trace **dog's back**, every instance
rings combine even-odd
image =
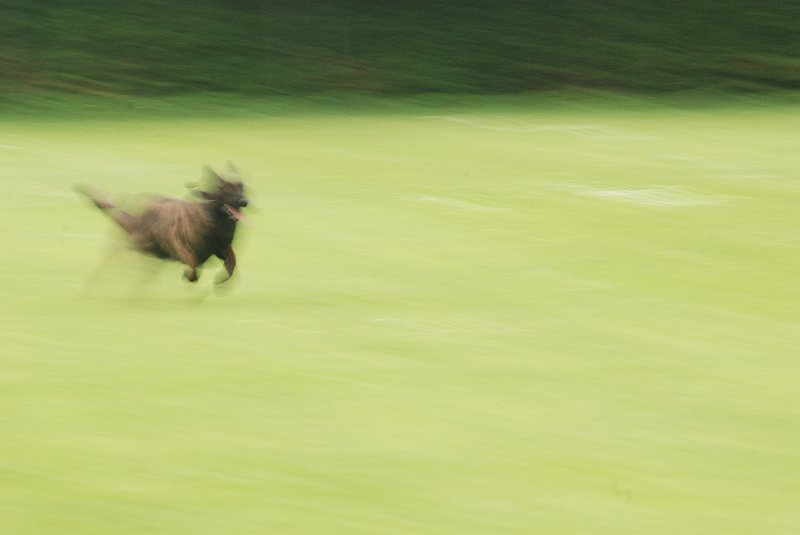
[[[215,252],[210,250],[209,238],[213,235],[213,220],[203,204],[168,198],[159,198],[150,203],[140,215],[135,217],[135,223],[126,229],[131,236],[137,249],[161,258],[168,258],[181,261],[181,252],[188,249],[195,252],[198,263],[202,263]]]

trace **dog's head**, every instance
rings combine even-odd
[[[249,201],[244,192],[244,185],[235,167],[228,161],[228,172],[225,179],[208,166],[204,167],[205,179],[208,189],[193,188],[194,192],[200,197],[217,205],[220,211],[232,220],[240,220],[242,216],[241,209],[247,206]]]

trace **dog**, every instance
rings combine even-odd
[[[244,192],[244,186],[233,164],[228,163],[229,173],[226,180],[209,167],[203,167],[208,188],[202,189],[194,184],[186,184],[197,199],[188,201],[165,197],[151,198],[139,213],[130,213],[105,199],[90,187],[83,185],[75,187],[76,191],[86,196],[128,234],[136,251],[162,259],[177,261],[187,266],[183,276],[191,283],[198,281],[198,268],[212,256],[216,256],[223,261],[226,275],[222,273],[216,282],[222,283],[233,275],[236,264],[236,258],[232,244],[237,225],[242,217],[241,209],[248,205],[249,201]]]

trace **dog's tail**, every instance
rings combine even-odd
[[[97,190],[87,185],[81,184],[73,188],[76,192],[87,197],[98,208],[109,216],[127,232],[130,233],[134,230],[137,218],[129,213],[123,210],[107,199]]]
[[[101,196],[99,192],[90,186],[83,184],[79,184],[73,188],[76,193],[83,195],[90,199],[94,203],[96,207],[104,211],[115,209],[115,205]]]

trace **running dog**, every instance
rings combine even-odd
[[[233,274],[236,264],[236,258],[232,245],[237,223],[242,217],[241,209],[248,205],[242,181],[233,165],[228,163],[230,173],[226,174],[227,180],[206,166],[204,170],[209,187],[204,189],[192,184],[191,191],[197,199],[189,201],[163,197],[151,198],[139,213],[130,213],[104,198],[88,186],[76,186],[76,191],[85,195],[129,235],[135,249],[142,253],[164,259],[177,261],[187,266],[184,276],[190,283],[198,280],[198,268],[212,256],[216,256],[223,261],[227,276],[223,275],[217,282],[224,282]]]

